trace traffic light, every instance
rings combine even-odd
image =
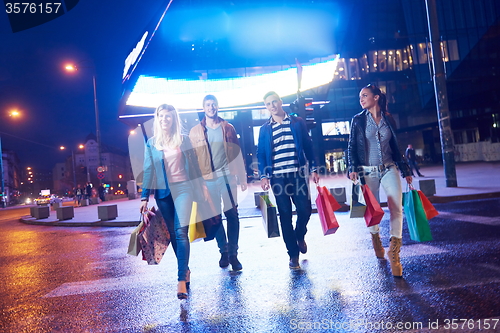
[[[302,118],[306,121],[307,127],[309,130],[316,127],[316,123],[314,117],[314,111],[313,98],[307,97],[300,97],[290,104],[290,108],[292,112],[291,114],[298,116]]]

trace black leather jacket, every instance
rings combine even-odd
[[[359,167],[368,165],[368,154],[366,146],[366,140],[365,133],[368,110],[363,110],[363,111],[355,115],[352,120],[351,129],[348,146],[348,158],[349,172],[359,172]],[[396,125],[394,119],[388,112],[382,114],[390,129],[392,136],[390,142],[389,142],[392,153],[392,158],[398,168],[401,172],[402,177],[411,176],[411,171],[408,165],[404,160],[399,148],[395,131]]]

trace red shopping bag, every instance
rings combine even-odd
[[[338,222],[334,214],[334,211],[339,209],[341,206],[335,199],[326,187],[317,186],[318,193],[318,197],[316,199],[316,204],[322,227],[324,235],[335,233],[339,227]]]
[[[369,185],[361,185],[362,187],[363,195],[366,202],[366,210],[364,216],[366,223],[367,227],[373,226],[379,224],[384,214],[383,210],[368,186]]]
[[[418,189],[418,194],[422,203],[423,208],[425,212],[427,219],[429,220],[438,215],[439,215],[438,211],[435,208],[425,195],[419,190]]]

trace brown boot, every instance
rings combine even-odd
[[[382,244],[379,233],[371,233],[373,247],[377,258],[380,259],[384,259],[385,253],[385,251],[382,245]]]
[[[391,268],[393,276],[396,277],[402,277],[402,270],[403,272],[402,266],[400,262],[400,255],[399,257],[400,249],[402,244],[402,240],[401,238],[391,237],[390,241],[390,245],[388,253]]]

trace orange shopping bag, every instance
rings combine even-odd
[[[429,220],[438,215],[440,214],[438,212],[426,196],[419,190],[418,189],[418,194],[421,200],[424,211],[427,218]]]

